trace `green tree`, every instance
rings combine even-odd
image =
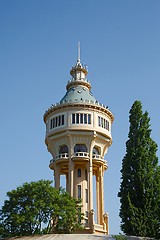
[[[130,111],[130,115],[129,119],[130,123],[130,127],[128,136],[128,140],[126,143],[126,153],[123,159],[122,164],[121,175],[122,173],[120,189],[118,196],[120,199],[121,206],[120,207],[121,228],[125,234],[129,235],[155,237],[159,238],[160,220],[160,212],[159,208],[160,204],[160,172],[158,164],[158,159],[156,155],[157,147],[156,143],[151,138],[150,120],[147,112],[143,113],[142,110],[142,105],[140,101],[135,101]]]
[[[62,189],[57,190],[51,186],[51,181],[45,180],[41,180],[36,182],[26,183],[16,189],[11,191],[7,193],[8,199],[4,203],[0,212],[0,235],[5,237],[18,236],[37,234],[49,233],[52,231],[56,232],[69,233],[75,230],[81,226],[78,221],[78,217],[82,218],[82,215],[78,216],[79,212],[80,202],[72,197],[66,192]]]

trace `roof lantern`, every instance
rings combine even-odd
[[[90,91],[91,87],[90,83],[87,79],[86,76],[88,73],[88,69],[86,65],[82,65],[80,59],[80,41],[78,44],[78,56],[76,65],[70,70],[70,73],[72,77],[72,79],[68,81],[66,88],[68,91],[71,87],[79,85],[83,85],[89,89]]]

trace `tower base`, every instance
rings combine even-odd
[[[85,226],[84,229],[76,231],[75,233],[78,234],[94,234],[101,235],[99,234],[107,235],[109,234],[108,219],[108,215],[106,212],[103,216],[103,224],[95,224],[94,221],[94,210],[92,209],[90,213],[89,223],[90,221],[90,223],[88,227]]]

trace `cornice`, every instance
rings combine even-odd
[[[102,104],[101,105],[98,101],[96,104],[86,103],[86,102],[84,103],[69,103],[61,104],[57,103],[57,104],[51,106],[45,113],[43,118],[45,123],[46,123],[47,118],[53,113],[59,110],[66,109],[66,110],[68,109],[72,109],[76,107],[76,108],[78,107],[82,107],[88,109],[97,110],[102,112],[106,114],[110,117],[112,124],[114,120],[114,117],[110,110],[107,108],[109,107],[107,107]]]

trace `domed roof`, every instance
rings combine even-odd
[[[63,98],[61,99],[60,104],[68,103],[69,101],[69,103],[80,102],[95,102],[96,100],[91,91],[86,87],[82,85],[77,85],[79,86],[73,86],[70,88],[68,90]]]
[[[96,101],[96,100],[91,91],[90,92],[91,87],[90,83],[86,77],[87,73],[88,75],[88,70],[85,64],[84,66],[83,66],[80,61],[80,57],[79,56],[76,65],[71,69],[70,73],[72,77],[73,78],[69,81],[68,82],[66,87],[67,91],[64,97],[61,99],[60,104],[71,103],[83,103],[81,102],[90,103],[95,103]]]
[[[71,68],[70,75],[71,73],[72,79],[67,82],[66,89],[67,90],[63,98],[58,103],[54,104],[53,103],[49,109],[45,112],[44,117],[44,121],[46,121],[48,115],[50,115],[50,114],[58,109],[68,107],[68,106],[73,107],[78,104],[95,107],[107,113],[110,117],[112,121],[114,120],[114,116],[113,115],[108,108],[108,106],[106,106],[97,101],[93,95],[91,91],[91,85],[86,76],[87,76],[88,72],[88,69],[86,65],[82,65],[80,59],[80,53],[78,56],[77,62],[75,66]]]

